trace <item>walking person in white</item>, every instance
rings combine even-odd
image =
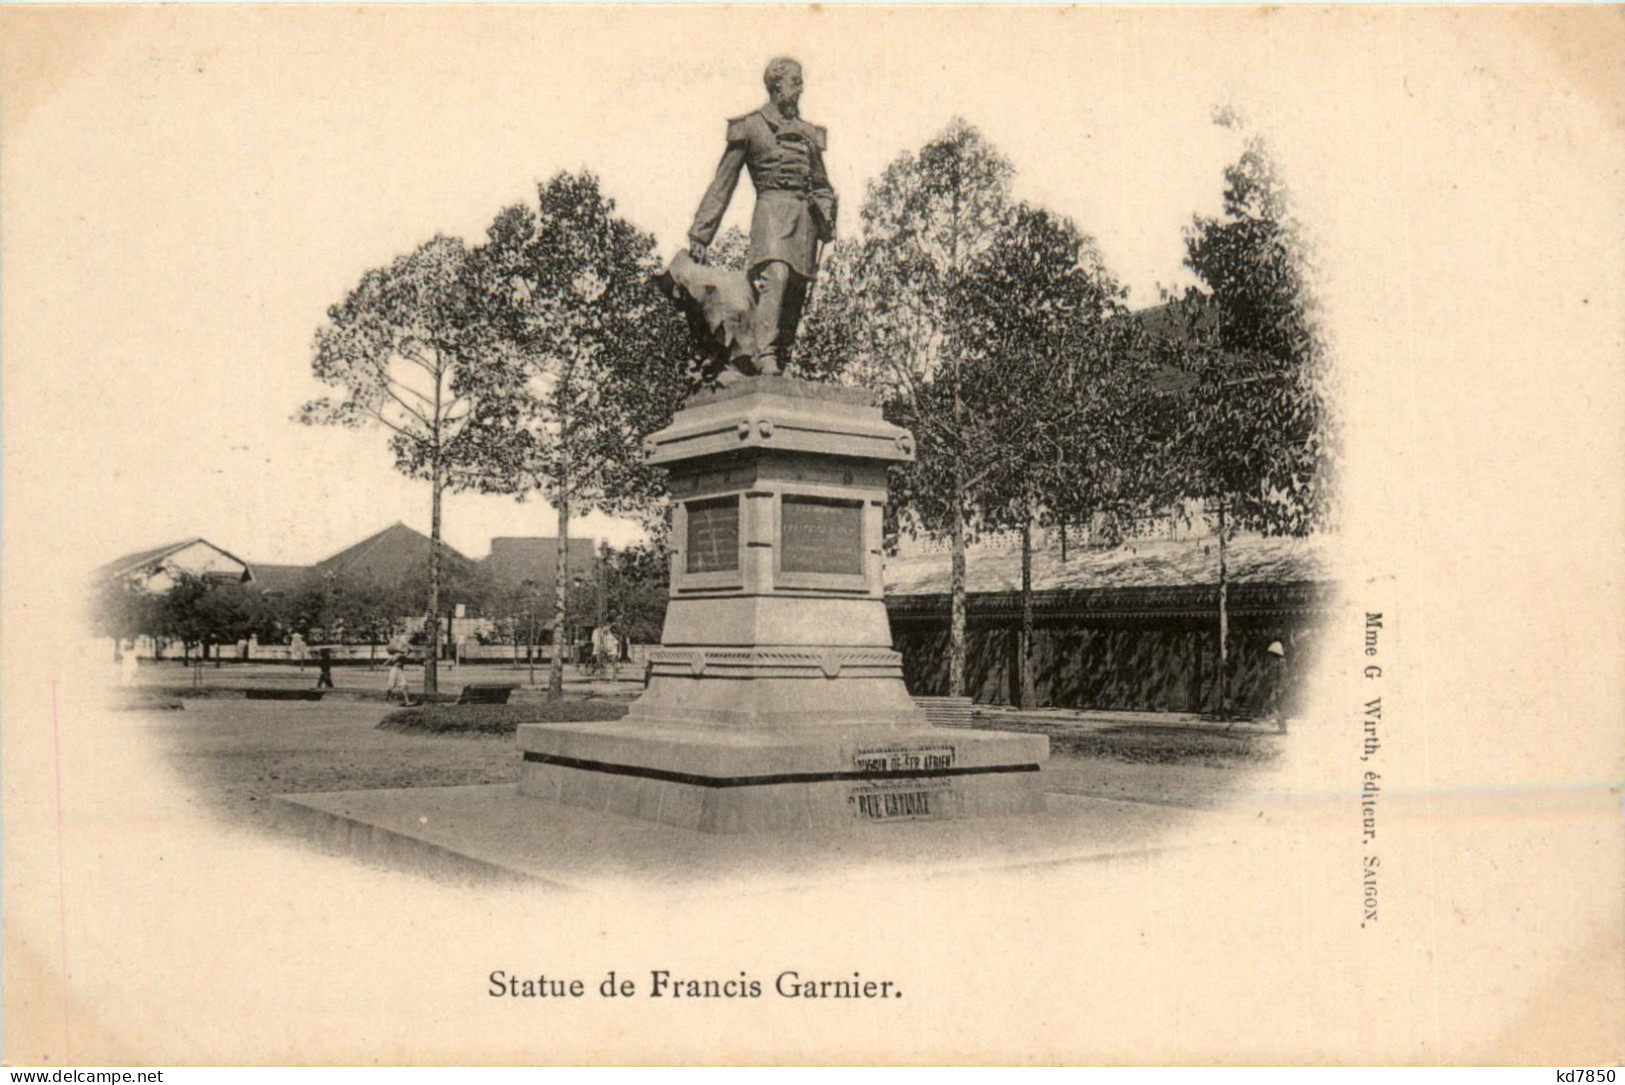
[[[139,663],[133,639],[126,648],[121,643],[120,676],[120,685],[126,687],[131,687],[136,685]]]
[[[410,707],[416,703],[410,700],[405,673],[406,651],[392,647],[388,665],[388,687],[386,693],[386,700],[392,700],[395,693],[399,691],[403,705]]]

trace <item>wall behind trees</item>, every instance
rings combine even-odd
[[[1217,622],[1210,588],[1150,589],[1039,593],[1033,645],[1035,705],[1092,709],[1183,712],[1209,712],[1217,702]],[[1314,670],[1318,627],[1326,607],[1327,585],[1308,583],[1233,587],[1228,689],[1231,706],[1246,715],[1265,712],[1279,684],[1283,710],[1290,712],[1302,693],[1303,679]],[[1006,705],[1015,702],[1020,600],[1012,593],[972,595],[969,607],[966,693],[978,703]],[[948,692],[948,603],[946,595],[894,596],[887,600],[895,646],[903,656],[905,682],[913,696],[943,696]],[[1281,663],[1266,650],[1279,639],[1288,653]]]

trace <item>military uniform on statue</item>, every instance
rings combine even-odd
[[[799,118],[802,71],[796,62],[781,58],[770,63],[763,77],[771,99],[757,111],[728,121],[726,148],[714,178],[702,200],[689,233],[691,259],[701,264],[732,198],[741,170],[749,171],[756,194],[746,271],[753,301],[749,324],[752,350],[749,369],[735,363],[730,377],[742,371],[776,375],[788,358],[812,282],[816,277],[820,244],[834,238],[838,203],[822,159],[827,146],[826,130]]]

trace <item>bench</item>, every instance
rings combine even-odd
[[[286,700],[317,701],[321,700],[324,691],[319,689],[260,689],[250,688],[244,690],[245,699],[268,700]]]
[[[518,684],[506,683],[471,683],[464,686],[456,702],[458,704],[506,705],[512,692],[518,688]]]

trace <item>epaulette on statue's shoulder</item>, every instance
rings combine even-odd
[[[747,140],[747,127],[750,117],[755,114],[747,114],[736,118],[730,118],[727,122],[727,141],[731,143]]]
[[[820,152],[827,150],[827,128],[819,125],[810,125],[812,130],[815,143]]]

